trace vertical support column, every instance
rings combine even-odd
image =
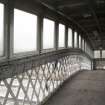
[[[82,38],[82,51],[84,51],[84,38]]]
[[[85,39],[85,52],[88,53],[87,50],[87,41]]]
[[[93,70],[93,60],[91,60],[91,70]]]
[[[56,20],[55,25],[55,30],[54,34],[55,34],[54,46],[55,50],[58,50],[58,40],[59,28],[59,24]],[[55,64],[55,69],[57,66],[58,61],[56,59]]]
[[[58,30],[59,26],[58,22],[55,22],[55,38],[54,42],[55,40],[54,44],[56,51],[58,48],[58,33],[59,35]]]
[[[100,57],[102,60],[102,49],[100,49]]]
[[[83,46],[82,39],[82,35],[81,38],[81,51],[83,48],[82,49]]]
[[[100,50],[100,62],[101,66],[100,64],[101,68],[102,69],[103,69],[102,62],[102,47]]]
[[[7,1],[4,7],[4,55],[7,59],[9,57],[8,52],[8,41],[7,43],[8,39],[8,18],[7,20],[8,14],[8,1]]]
[[[66,26],[65,33],[65,48],[69,47],[68,46],[68,26]]]
[[[72,30],[72,46],[74,49],[74,30]]]
[[[13,33],[14,27],[13,29],[14,25],[14,0],[9,0],[7,1],[6,12],[6,17],[5,15],[6,21],[6,31],[5,29],[7,36],[7,59],[11,58],[13,55]]]
[[[96,70],[96,62],[94,58],[93,63],[93,70]]]
[[[84,51],[85,53],[86,51],[85,47],[86,49],[86,43],[85,42],[86,42],[84,38]]]
[[[79,32],[77,35],[77,48],[79,48]]]
[[[42,48],[43,41],[42,43],[42,40],[43,28],[43,17],[42,16],[38,16],[37,31],[37,51],[38,49],[40,55]]]

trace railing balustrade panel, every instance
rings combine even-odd
[[[72,75],[78,71],[82,70],[83,69],[91,69],[91,63],[89,59],[81,55],[67,55],[51,62],[47,62],[39,65],[38,66],[34,65],[34,61],[32,65],[32,61],[31,63],[31,66],[28,66],[24,64],[24,66],[22,65],[18,65],[17,67],[18,71],[20,67],[21,69],[31,68],[27,71],[23,70],[24,72],[20,74],[16,75],[11,78],[8,78],[0,81],[0,105],[36,105],[40,104],[40,103],[45,101],[51,94],[52,93],[66,80]]]

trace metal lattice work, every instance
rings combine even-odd
[[[90,69],[91,65],[90,61],[84,57],[79,55],[71,55],[73,56],[68,56],[64,57],[52,62],[49,62],[45,64],[41,65],[37,67],[34,67],[34,63],[30,70],[19,75],[13,76],[15,77],[10,78],[0,81],[0,105],[37,105],[43,101],[57,88],[68,78],[74,73],[84,68],[86,69]],[[25,68],[27,66],[24,66],[24,70]],[[18,66],[17,68],[19,68]]]

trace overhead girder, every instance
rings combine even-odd
[[[88,18],[86,18],[84,19],[79,20],[79,23],[82,23],[80,24],[85,23],[92,23],[94,21],[90,18],[86,19]],[[101,23],[105,22],[105,19],[103,18],[99,18],[100,23],[103,22]]]
[[[81,0],[76,1],[76,0],[71,1],[73,0],[61,0],[59,1],[58,1],[54,4],[56,4],[56,7],[61,8],[68,7],[68,6],[73,8],[74,7],[78,6],[85,5],[85,2],[81,2]]]

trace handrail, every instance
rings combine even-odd
[[[6,61],[2,63],[0,63],[0,79],[2,79],[10,77],[15,75],[20,74],[30,69],[30,67],[34,66],[32,67],[38,66],[44,64],[46,64],[48,62],[52,62],[57,60],[63,57],[71,55],[77,55],[75,54],[79,55],[78,54],[86,57],[91,60],[91,58],[85,53],[78,49],[71,49],[73,50],[67,49],[62,49],[64,50],[60,50],[47,53],[43,53],[43,54],[35,56],[30,56],[22,58],[11,59]],[[16,67],[19,66],[21,66],[20,70],[16,71]],[[25,70],[23,70],[23,68],[25,65]]]

